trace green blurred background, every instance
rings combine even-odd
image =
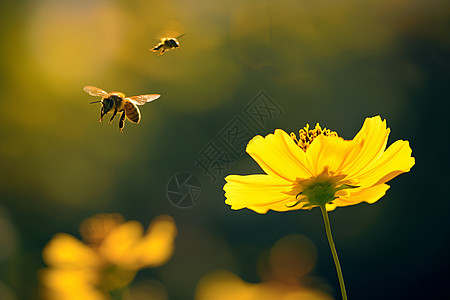
[[[392,129],[389,143],[402,138],[410,141],[416,163],[412,171],[393,180],[386,196],[376,203],[336,209],[330,217],[350,299],[429,299],[431,295],[448,296],[450,238],[448,233],[450,200],[445,191],[449,181],[449,48],[450,3],[445,0],[388,1],[384,0],[266,1],[246,0],[242,1],[50,0],[1,1],[0,7],[1,55],[0,60],[2,116],[0,120],[0,294],[7,299],[38,299],[37,271],[45,266],[40,251],[55,233],[65,232],[78,236],[78,227],[81,221],[99,212],[119,212],[127,219],[140,221],[146,226],[154,216],[164,213],[174,217],[179,230],[174,256],[165,266],[139,272],[136,281],[153,279],[162,282],[169,299],[193,299],[197,281],[207,273],[224,267],[248,282],[260,282],[257,265],[259,257],[284,235],[298,233],[311,238],[318,250],[318,262],[313,274],[329,285],[330,294],[339,299],[339,289],[319,210],[259,215],[249,210],[233,211],[225,204],[222,188],[226,174],[249,174],[262,172],[247,155],[235,160],[213,181],[193,160],[210,141],[218,142],[220,134],[235,117],[245,116],[245,107],[263,91],[284,111],[260,127],[250,122],[255,133],[265,135],[280,127],[290,132],[317,121],[350,140],[368,116],[381,115]],[[126,122],[124,134],[119,133],[117,124],[99,123],[99,107],[87,104],[94,99],[81,90],[84,85],[95,85],[107,91],[121,91],[128,95],[158,93],[162,95],[159,100],[141,107],[142,119],[139,126]],[[166,190],[170,178],[180,172],[192,173],[201,181],[201,200],[191,208],[180,209],[169,202]],[[182,47],[160,56],[147,50],[157,44],[160,33],[168,30],[187,34],[179,40]]]

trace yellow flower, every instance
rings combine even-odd
[[[331,296],[320,290],[306,287],[299,284],[295,286],[289,286],[274,282],[250,283],[244,281],[236,275],[228,271],[223,270],[219,270],[206,275],[202,278],[197,286],[194,300],[227,300],[231,299],[240,300],[296,300],[300,299],[315,300],[334,300]]]
[[[345,140],[329,129],[322,129],[318,123],[312,131],[308,125],[299,131],[299,137],[279,129],[265,137],[256,136],[248,143],[246,151],[260,166],[267,173],[247,176],[231,175],[224,178],[227,182],[224,187],[227,204],[234,210],[248,208],[259,213],[265,213],[269,210],[280,211],[303,209],[324,205],[329,212],[339,206],[348,206],[363,202],[374,203],[384,195],[390,186],[385,183],[400,174],[409,171],[415,162],[408,141],[398,140],[386,149],[390,129],[386,125],[386,121],[377,116],[366,119],[359,133],[351,140]]]
[[[267,252],[259,257],[257,270],[263,282],[257,283],[252,283],[246,282],[231,272],[222,270],[215,271],[204,276],[200,280],[197,286],[195,296],[195,300],[224,300],[228,299],[245,300],[292,300],[297,299],[320,300],[332,300],[333,298],[318,287],[325,285],[321,280],[308,275],[313,270],[317,260],[317,251],[312,241],[304,236],[294,234],[282,238]]]
[[[86,220],[81,224],[80,231],[85,243],[68,234],[62,233],[56,234],[43,250],[43,258],[49,268],[41,270],[40,277],[44,287],[44,299],[79,299],[96,300],[109,299],[108,293],[125,286],[131,282],[138,270],[147,267],[155,267],[163,264],[173,255],[176,227],[172,218],[165,215],[157,217],[150,225],[146,234],[144,236],[142,225],[135,221],[124,222],[123,218],[117,214],[99,214]]]

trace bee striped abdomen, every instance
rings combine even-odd
[[[139,123],[141,116],[140,117],[140,112],[137,106],[129,101],[125,101],[124,106],[126,116],[130,121],[135,123]]]

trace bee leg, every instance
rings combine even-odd
[[[109,123],[111,124],[116,115],[118,111],[116,107],[114,111],[114,112],[111,118],[110,117],[110,122]]]
[[[103,105],[101,108],[101,114],[99,122],[102,122],[102,119],[105,114]]]
[[[162,46],[160,45],[155,46],[152,50],[153,52],[157,52]]]
[[[119,129],[122,134],[123,132],[123,131],[125,120],[125,110],[123,110],[122,114],[119,121]]]

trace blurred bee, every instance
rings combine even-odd
[[[168,51],[172,49],[179,48],[179,44],[178,39],[185,35],[186,34],[183,34],[175,38],[161,38],[161,42],[151,49],[153,52],[157,52],[160,50],[162,51],[157,55],[161,56],[160,55],[164,54],[165,51]]]
[[[92,96],[102,97],[102,100],[90,102],[90,104],[101,102],[101,108],[100,123],[105,115],[110,111],[114,113],[110,119],[110,124],[112,122],[118,112],[122,112],[119,122],[119,129],[122,134],[126,118],[132,122],[138,124],[141,118],[141,115],[137,105],[143,105],[148,102],[158,99],[161,95],[157,94],[151,94],[127,97],[121,92],[114,92],[108,93],[99,88],[92,86],[85,86],[83,90]]]

